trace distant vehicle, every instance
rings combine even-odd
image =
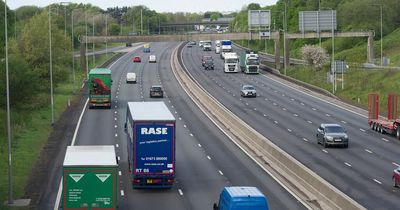
[[[257,74],[260,72],[259,67],[260,63],[259,62],[259,57],[256,53],[248,51],[242,51],[240,55],[240,67],[242,71],[243,72],[247,74]]]
[[[244,97],[255,97],[257,96],[256,89],[253,85],[243,85],[241,89],[241,96]]]
[[[156,55],[150,55],[149,58],[149,63],[156,63]]]
[[[199,41],[199,47],[203,47],[204,41]]]
[[[135,36],[139,34],[135,32],[134,32],[130,32],[129,31],[128,36]]]
[[[212,42],[210,41],[204,41],[203,46],[203,51],[211,51],[212,46]]]
[[[232,51],[232,42],[229,40],[222,40],[221,43],[221,51],[220,56],[223,60],[224,59],[225,53],[233,52]]]
[[[388,103],[387,118],[384,119],[379,117],[379,95],[371,92],[368,96],[368,123],[371,129],[375,131],[379,132],[383,134],[386,133],[390,135],[394,135],[398,139],[400,139],[400,119],[398,119],[397,111],[398,101],[398,95],[393,93],[388,95]]]
[[[140,56],[136,56],[131,60],[134,62],[141,62],[141,57]]]
[[[191,41],[190,40],[189,45],[196,45],[196,42],[195,41]]]
[[[269,210],[268,200],[265,196],[259,189],[255,187],[241,186],[234,186],[232,187],[224,187],[223,191],[221,192],[218,204],[214,203],[213,210]]]
[[[150,92],[150,96],[151,98],[155,97],[159,97],[163,98],[163,91],[162,86],[158,85],[153,85],[152,87],[151,85]]]
[[[164,102],[128,102],[126,116],[125,131],[127,135],[129,174],[133,188],[172,188],[175,176],[175,152],[176,120]]]
[[[101,145],[95,146],[88,146],[76,145],[67,147],[62,169],[63,178],[62,185],[62,209],[93,209],[92,206],[96,206],[97,210],[107,209],[108,210],[116,210],[118,203],[119,182],[118,181],[118,165],[114,145],[105,146]]]
[[[94,68],[96,69],[91,69],[89,73],[88,83],[89,95],[89,108],[98,107],[102,107],[111,108],[111,87],[112,83],[111,74],[111,70],[104,68]]]
[[[318,144],[322,144],[325,148],[331,145],[340,145],[344,147],[345,148],[347,148],[349,143],[349,138],[345,130],[341,125],[337,124],[321,124],[318,129],[316,134],[317,142]]]
[[[396,168],[393,172],[392,177],[393,183],[393,187],[399,187],[400,185],[400,167]]]
[[[144,53],[150,53],[150,45],[149,44],[145,44],[143,50]]]
[[[206,60],[213,60],[212,56],[204,55],[203,54],[202,58],[201,62],[202,60],[202,66],[204,67]]]
[[[205,70],[211,70],[209,69],[214,70],[214,65],[213,60],[205,60],[204,67]]]
[[[215,53],[218,54],[221,52],[221,41],[220,40],[216,40],[215,43]]]
[[[236,53],[234,52],[226,52],[224,56],[224,71],[225,73],[229,73],[231,72],[235,73],[239,71],[239,59]]]
[[[187,43],[187,48],[192,48],[192,45],[188,44]]]
[[[126,47],[132,47],[132,43],[126,43]]]
[[[135,83],[137,82],[136,77],[136,73],[130,72],[128,72],[126,78],[126,83]]]

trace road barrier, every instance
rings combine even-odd
[[[181,57],[181,51],[184,45],[182,44],[175,48],[171,57],[171,66],[174,74],[178,81],[189,96],[204,113],[227,135],[246,153],[253,159],[280,184],[293,195],[309,209],[334,209],[353,210],[360,209],[364,210],[365,208],[323,179],[287,153],[278,147],[265,137],[247,124],[224,106],[210,94],[192,77],[183,64]]]

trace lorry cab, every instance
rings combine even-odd
[[[228,52],[230,53],[225,53],[224,60],[224,71],[225,73],[230,72],[238,72],[239,66],[238,61],[239,63],[239,59],[236,53],[234,52]]]
[[[218,204],[214,203],[213,210],[269,210],[267,199],[263,193],[259,189],[255,187],[245,186],[235,186],[233,187],[224,187],[223,191],[221,192]]]

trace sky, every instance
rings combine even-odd
[[[159,12],[198,12],[215,11],[224,12],[239,11],[245,5],[252,3],[258,3],[262,6],[271,5],[275,4],[278,0],[8,0],[7,3],[9,7],[13,10],[21,6],[33,5],[43,7],[53,3],[65,2],[78,3],[89,3],[93,5],[98,6],[103,9],[106,9],[110,7],[116,7],[144,5],[150,9]]]

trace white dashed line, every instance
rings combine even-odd
[[[117,156],[118,161],[120,161],[120,156]]]
[[[198,144],[198,147],[202,147],[201,144]]]
[[[120,172],[119,170],[119,176],[123,175],[122,174],[121,170]]]
[[[299,103],[304,106],[306,104],[303,103]]]
[[[387,142],[390,141],[384,138],[382,138],[383,141]]]
[[[262,115],[265,117],[268,115],[264,114]]]
[[[363,132],[365,132],[365,130],[361,128],[359,130]]]
[[[324,153],[328,153],[328,151],[324,149],[322,150]]]
[[[345,124],[348,122],[342,120],[341,122]]]
[[[254,108],[255,111],[258,109]]]
[[[394,162],[392,162],[392,164],[398,167],[400,167],[400,165]]]
[[[118,135],[119,134],[115,133],[115,137],[118,137]]]
[[[175,114],[177,114],[177,111],[175,111]]]
[[[117,118],[114,118],[115,121],[117,121]]]
[[[283,111],[286,111],[286,108],[282,108]]]
[[[374,179],[372,180],[379,184],[383,184],[381,182],[376,179]]]
[[[294,101],[293,97],[292,99],[291,97],[291,101]]]
[[[328,117],[330,117],[330,114],[324,114]]]
[[[115,105],[115,108],[117,108],[117,105]]]
[[[117,114],[117,111],[113,112],[116,114]]]
[[[265,98],[266,101],[268,101],[268,98]]]
[[[118,98],[118,95],[116,95],[116,98]]]
[[[124,191],[122,189],[120,192],[121,196],[124,196]]]
[[[351,166],[351,164],[350,164],[346,162],[345,161],[345,165],[349,166],[350,168]]]
[[[287,132],[292,132],[292,130],[290,129],[286,129],[289,131]]]
[[[304,138],[302,139],[307,142],[308,142],[308,139]]]
[[[184,124],[184,126],[183,124],[184,128],[188,127]]]
[[[207,155],[207,157],[210,161],[211,159],[211,157]]]
[[[193,137],[193,134],[190,134],[191,137]]]
[[[182,120],[181,116],[180,118],[179,116],[179,120]]]
[[[306,121],[310,124],[312,124],[312,121],[308,121],[310,120]]]
[[[249,104],[250,103],[246,103],[247,107]]]
[[[223,176],[223,172],[221,170],[218,171],[220,174],[221,175]]]
[[[278,124],[278,122],[276,121],[273,122],[276,124]]]
[[[180,189],[178,189],[178,191],[181,197],[182,195],[183,197],[183,191]]]
[[[371,150],[365,149],[365,151],[371,154],[373,153]]]
[[[297,117],[298,115],[297,114],[293,114],[293,116]]]
[[[312,110],[316,111],[317,109],[316,108],[312,108]]]
[[[116,144],[117,149],[119,146],[119,144]]]
[[[278,104],[274,103],[272,104],[275,106]]]
[[[113,127],[117,128],[119,126],[116,125]]]

